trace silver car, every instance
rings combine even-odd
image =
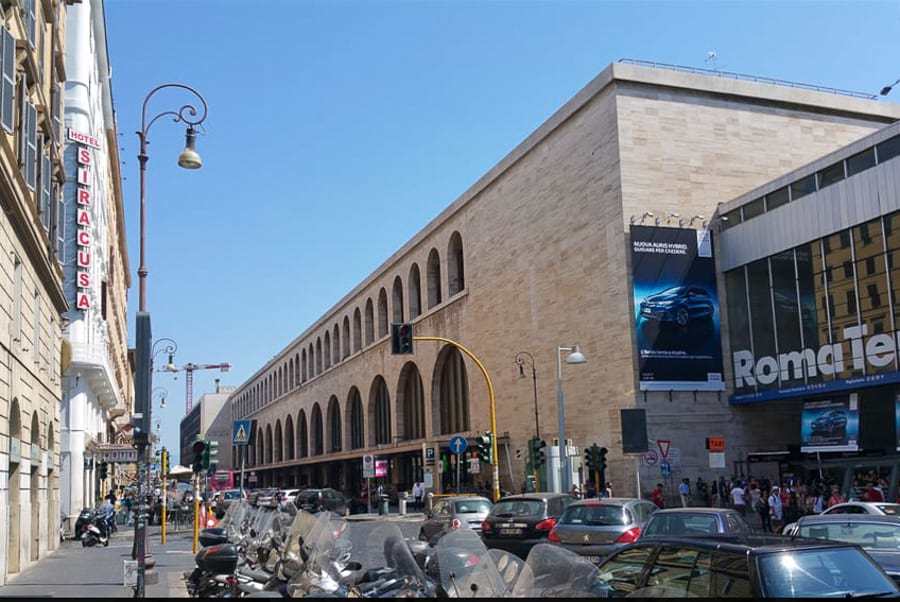
[[[594,562],[600,562],[623,547],[637,540],[643,527],[657,509],[656,505],[647,501],[630,498],[594,498],[576,502],[568,506],[551,532],[548,538],[550,543],[558,545],[585,557]]]
[[[470,529],[480,533],[482,523],[487,517],[493,504],[488,499],[478,496],[454,496],[435,501],[432,510],[426,513],[426,518],[420,529],[419,538],[424,541],[430,541],[435,537],[454,529]]]

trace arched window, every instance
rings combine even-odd
[[[356,352],[360,351],[362,347],[362,326],[361,313],[358,307],[354,310],[353,319],[353,351]]]
[[[389,390],[383,377],[379,375],[375,377],[370,389],[368,418],[369,424],[369,437],[370,445],[386,445],[391,443],[391,415]]]
[[[379,293],[378,302],[378,329],[379,337],[387,336],[389,327],[388,308],[387,294],[384,288],[381,288]]]
[[[307,354],[306,349],[303,349],[301,353],[301,382],[305,382],[308,378],[307,367]]]
[[[299,458],[306,458],[309,454],[309,446],[307,424],[307,420],[305,411],[301,409],[298,415],[297,426],[298,454]]]
[[[448,247],[447,258],[448,295],[451,296],[465,289],[464,264],[461,236],[459,232],[455,232],[451,235]]]
[[[441,272],[439,255],[437,249],[432,249],[429,254],[427,266],[428,307],[429,309],[441,303],[442,299],[441,292]]]
[[[281,384],[281,394],[284,395],[288,390],[288,370],[286,362],[282,367],[281,372],[282,381]]]
[[[331,346],[330,333],[327,329],[324,336],[323,346],[324,360],[324,369],[327,370],[331,365]]]
[[[283,445],[284,445],[282,428],[280,418],[276,423],[274,438],[274,462],[283,462]]]
[[[295,353],[294,361],[295,371],[295,378],[293,386],[298,388],[301,382],[300,375],[300,353]]]
[[[374,342],[374,307],[371,298],[368,298],[365,307],[365,345],[368,346]]]
[[[314,345],[311,341],[309,348],[308,357],[308,376],[311,380],[316,374],[315,369],[315,358]]]
[[[324,445],[323,428],[322,413],[319,404],[315,403],[312,410],[310,429],[312,433],[312,455],[322,455],[324,452]]]
[[[336,396],[332,396],[329,401],[327,409],[327,417],[329,428],[329,452],[338,452],[342,450],[342,436],[341,413],[339,402]]]
[[[316,366],[316,375],[321,374],[323,365],[322,360],[322,343],[321,338],[317,337],[315,350],[316,358],[315,364]]]
[[[334,324],[333,355],[333,363],[336,364],[340,362],[342,357],[347,356],[345,351],[344,356],[341,355],[341,347],[340,340],[341,336],[340,330],[338,324]]]
[[[394,323],[400,323],[404,322],[403,290],[402,281],[398,275],[394,281],[393,285],[392,306],[393,311],[392,314]]]
[[[267,425],[266,428],[265,455],[265,462],[269,464],[273,463],[273,453],[274,449],[273,440],[273,434],[271,425]]]
[[[437,434],[451,434],[468,431],[470,423],[469,418],[469,397],[467,376],[464,361],[461,353],[455,346],[447,345],[441,351],[436,362],[433,381],[432,410],[433,423]]]
[[[284,447],[285,451],[285,460],[293,460],[295,457],[295,446],[294,425],[292,416],[290,414],[286,417],[285,424],[285,428],[284,432],[285,438],[285,443]]]
[[[343,321],[344,327],[344,347],[345,357],[349,356],[351,351],[351,337],[350,320],[348,316],[345,316]]]
[[[349,392],[346,409],[348,420],[348,428],[350,435],[350,449],[360,449],[365,447],[365,435],[363,407],[360,392],[354,385]]]
[[[264,432],[261,426],[257,426],[255,438],[256,452],[253,458],[253,464],[256,466],[264,464],[265,455],[264,454]]]
[[[424,394],[421,377],[417,366],[412,362],[408,362],[402,369],[398,385],[397,403],[398,417],[398,427],[403,440],[411,440],[425,437]]]
[[[418,264],[414,263],[410,269],[408,280],[409,312],[410,321],[414,319],[422,313],[421,308],[421,282]]]

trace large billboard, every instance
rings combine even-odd
[[[636,226],[631,227],[632,282],[641,390],[724,390],[720,333],[720,316],[711,235],[710,231],[679,228]]]
[[[854,393],[846,397],[804,403],[801,419],[801,451],[805,453],[810,452],[823,452],[858,451],[859,418],[858,407],[858,395]]]

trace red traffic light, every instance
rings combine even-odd
[[[200,454],[204,452],[205,446],[206,445],[204,441],[197,441],[193,444],[192,449],[195,454]]]

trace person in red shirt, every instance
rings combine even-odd
[[[665,508],[665,502],[664,498],[663,485],[659,482],[651,493],[650,499],[659,509]]]
[[[884,496],[871,482],[867,484],[865,493],[863,497],[864,501],[869,502],[884,502]]]
[[[844,503],[846,501],[841,494],[838,486],[832,486],[831,497],[828,499],[827,506],[829,508],[836,505]]]

